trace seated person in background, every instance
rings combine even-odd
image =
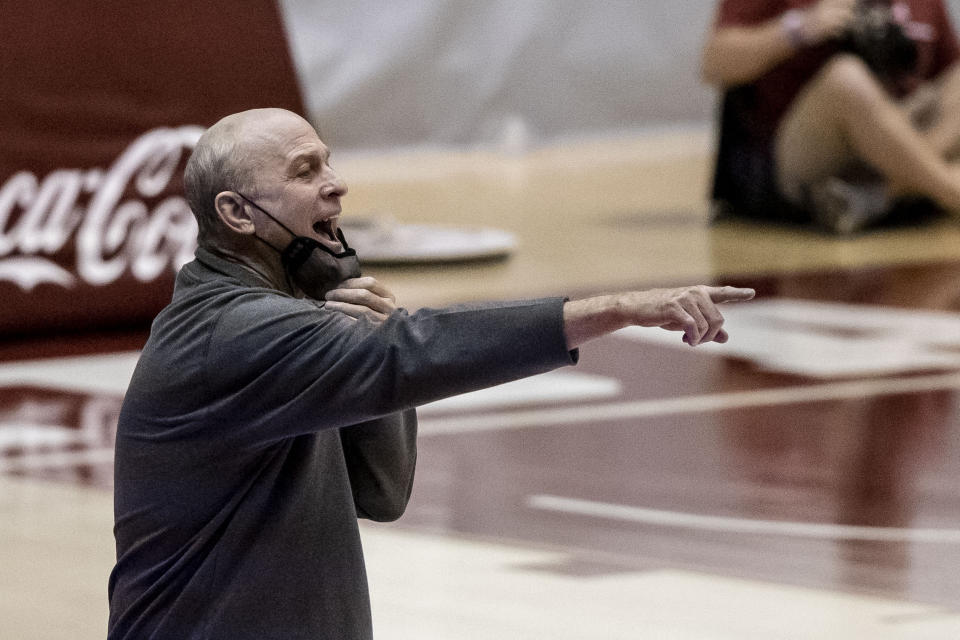
[[[703,55],[703,78],[725,92],[713,198],[734,212],[756,218],[815,222],[836,233],[850,233],[890,215],[896,203],[927,202],[954,215],[960,214],[960,100],[960,49],[943,0],[721,0]]]

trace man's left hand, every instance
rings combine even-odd
[[[351,317],[358,318],[365,316],[379,322],[385,320],[391,313],[397,309],[396,298],[386,287],[374,278],[370,277],[361,277],[346,280],[325,295],[326,308],[342,312]]]

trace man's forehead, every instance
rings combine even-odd
[[[306,153],[310,154],[317,153],[324,154],[328,151],[312,126],[305,120],[290,112],[280,111],[266,114],[262,118],[254,119],[245,123],[246,142],[260,152],[287,158]]]

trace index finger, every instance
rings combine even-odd
[[[373,277],[365,276],[363,277],[347,279],[340,283],[336,288],[339,289],[365,289],[383,297],[392,299],[393,295],[386,287]]]
[[[755,290],[751,288],[740,288],[727,286],[721,287],[708,287],[708,294],[711,300],[715,303],[733,302],[751,300],[755,295]]]

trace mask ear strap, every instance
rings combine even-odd
[[[279,225],[296,239],[297,237],[292,231],[268,212],[239,191],[235,191],[238,195],[270,218]],[[286,267],[287,263],[287,253],[291,246],[284,250],[279,249],[255,233],[254,238],[261,242],[279,254],[281,258],[281,264]],[[296,290],[290,276],[290,271],[285,267],[284,275],[288,288],[291,292]],[[309,250],[307,250],[305,256],[309,255]],[[300,262],[300,263],[307,258],[305,257]]]
[[[349,251],[355,253],[355,252],[348,244],[343,233],[342,229],[338,227],[336,231],[337,236],[341,243],[344,248],[345,252]]]
[[[240,197],[247,201],[247,202],[266,215],[280,226],[292,236],[297,237],[295,233],[271,214],[245,195],[238,191],[235,191]]]

